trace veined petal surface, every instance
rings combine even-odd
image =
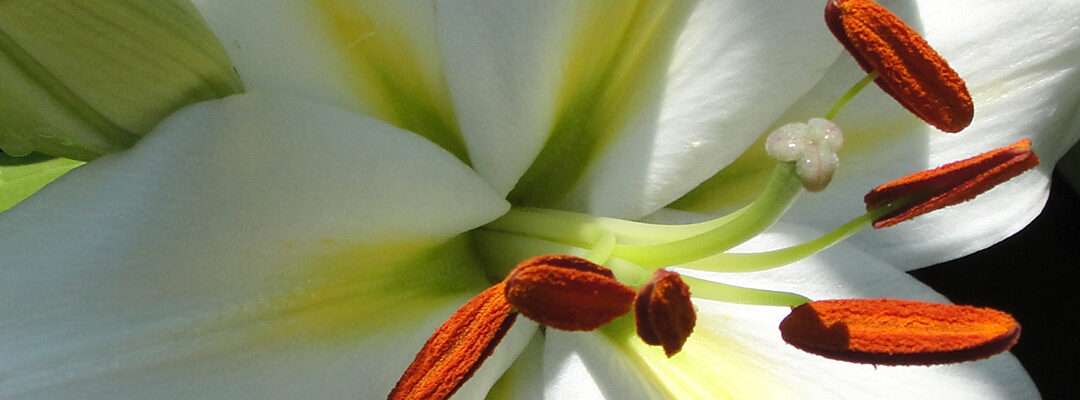
[[[437,18],[440,49],[457,117],[475,169],[501,193],[509,193],[539,152],[555,124],[561,80],[577,65],[569,53],[575,42],[583,39],[575,34],[588,29],[587,10],[598,7],[594,1],[528,1],[451,0],[438,2]]]
[[[651,78],[659,84],[642,89],[647,93],[636,109],[625,110],[627,121],[566,198],[563,205],[597,214],[635,218],[649,213],[673,201],[737,158],[792,104],[816,83],[839,52],[821,21],[821,4],[810,2],[725,0],[698,2],[689,13],[681,30],[672,40],[666,62]]]
[[[477,170],[517,204],[564,207],[610,215],[640,216],[673,200],[739,155],[787,107],[813,85],[838,51],[828,45],[832,42],[818,18],[808,17],[820,6],[786,2],[729,0],[694,2],[665,1],[657,2],[496,2],[476,1],[440,3],[438,19],[445,67],[462,132]]]
[[[248,94],[195,105],[175,114],[131,150],[110,155],[75,170],[0,216],[3,264],[0,268],[0,355],[0,397],[35,398],[241,398],[358,397],[375,390],[387,393],[432,329],[455,308],[488,284],[462,233],[505,213],[508,205],[463,163],[430,142],[383,123],[342,109],[280,96]],[[371,364],[386,370],[372,374]]]
[[[838,51],[815,14],[819,5],[778,1],[634,2],[459,2],[322,0],[311,3],[277,0],[256,6],[237,3],[201,1],[197,4],[230,52],[248,87],[288,92],[361,111],[424,136],[471,164],[497,189],[518,204],[568,207],[610,215],[641,216],[673,200],[737,157],[790,104],[813,85]]]

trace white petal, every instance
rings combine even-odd
[[[202,0],[196,4],[227,49],[242,79],[249,90],[275,91],[299,96],[361,112],[423,136],[445,148],[464,160],[468,159],[454,116],[444,78],[436,40],[433,2],[425,0],[323,0],[311,2],[280,0],[248,2]]]
[[[625,130],[596,161],[573,192],[568,205],[600,214],[629,217],[640,217],[676,199],[734,160],[773,124],[779,115],[815,84],[839,52],[822,22],[823,3],[811,2],[729,0],[699,2],[678,37],[664,76],[655,78],[663,83],[644,106],[637,110]]]
[[[509,369],[500,377],[498,381],[484,397],[489,400],[539,400],[543,398],[544,386],[543,379],[539,379],[542,375],[542,369],[544,353],[544,335],[537,329],[528,344],[518,355]]]
[[[636,357],[617,350],[607,338],[598,332],[565,332],[549,329],[545,339],[544,367],[545,399],[655,399],[659,400],[670,398],[670,394],[647,379],[642,379],[638,369],[644,365],[635,365]]]
[[[362,102],[350,88],[349,77],[350,69],[345,59],[338,51],[318,7],[313,4],[287,0],[273,0],[254,2],[195,0],[193,2],[224,46],[247,89],[258,91],[276,90],[352,109],[361,108]]]
[[[519,357],[522,353],[539,341],[540,335],[539,325],[532,321],[519,315],[515,323],[495,349],[493,353],[464,385],[454,394],[453,399],[465,400],[487,398],[491,389],[496,382],[506,377],[506,373],[511,366],[516,364]],[[521,377],[533,381],[537,380],[533,377]]]
[[[876,248],[876,255],[901,268],[912,269],[963,256],[998,242],[1023,228],[1040,212],[1048,194],[1050,173],[1056,161],[1080,136],[1080,70],[1074,67],[1080,60],[1080,12],[1071,1],[1054,1],[1032,4],[1008,1],[966,1],[944,2],[925,1],[904,17],[924,27],[926,38],[966,80],[975,104],[976,115],[971,126],[959,134],[943,134],[915,119],[874,86],[855,98],[835,119],[846,133],[847,143],[840,153],[841,165],[831,187],[818,195],[803,196],[787,220],[828,230],[857,215],[862,210],[861,197],[873,187],[905,175],[975,155],[1029,137],[1043,164],[1036,170],[1004,184],[970,202],[948,208],[884,230],[864,232],[850,239],[862,248]],[[842,57],[812,95],[789,113],[790,117],[814,110],[811,104],[829,102],[843,91],[845,77],[860,76],[854,62]]]
[[[534,2],[449,1],[440,4],[440,23],[448,75],[463,132],[476,159],[478,169],[501,189],[516,189],[510,198],[520,204],[552,206],[559,201],[620,129],[662,85],[663,72],[671,57],[673,43],[693,4],[689,2],[630,2],[574,1]]]
[[[590,4],[585,1],[441,1],[438,5],[438,29],[447,82],[450,87],[463,136],[476,170],[501,193],[508,193],[541,149],[552,127],[562,69],[567,62],[565,54],[573,43],[572,30],[581,28],[580,21],[565,17],[579,12]]]
[[[53,398],[246,398],[355,397],[375,389],[385,394],[440,319],[487,284],[465,239],[449,239],[496,217],[507,209],[506,203],[455,157],[424,140],[375,120],[335,108],[287,98],[250,94],[195,105],[172,116],[132,150],[107,156],[74,171],[2,215],[0,309],[5,324],[0,328],[0,397]]]

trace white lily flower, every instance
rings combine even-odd
[[[66,175],[0,216],[0,317],[0,398],[57,398],[384,398],[431,333],[453,310],[502,276],[490,276],[533,254],[587,254],[591,250],[497,231],[489,225],[523,204],[628,219],[671,218],[664,208],[728,165],[733,166],[680,203],[681,209],[710,210],[731,207],[730,199],[709,196],[743,166],[752,179],[757,163],[738,158],[769,128],[818,115],[861,74],[821,24],[821,2],[723,0],[692,2],[373,1],[341,0],[237,2],[198,0],[196,4],[229,53],[249,93],[196,104],[171,115],[131,149],[104,156]],[[979,108],[970,129],[944,139],[873,88],[862,93],[835,119],[849,134],[833,186],[796,204],[784,222],[734,250],[763,251],[805,241],[860,213],[862,194],[880,182],[1029,137],[1044,165],[969,203],[917,219],[890,232],[869,232],[783,268],[755,273],[697,273],[702,278],[823,298],[888,297],[946,301],[901,271],[987,247],[1033,218],[1046,196],[1049,168],[1080,132],[1075,106],[1080,99],[1075,64],[1080,44],[1070,39],[1080,14],[1065,0],[1028,4],[961,0],[948,5],[917,1],[904,11],[966,78]],[[520,319],[456,398],[798,398],[1036,398],[1039,394],[1015,358],[1007,354],[976,362],[930,367],[876,367],[824,359],[786,345],[775,328],[789,308],[725,303],[695,299],[700,323],[681,354],[672,358],[626,334],[625,318],[596,332],[560,332]],[[974,212],[981,216],[977,226],[961,226]]]

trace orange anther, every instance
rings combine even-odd
[[[964,82],[948,64],[923,38],[887,9],[870,0],[829,0],[825,10],[825,20],[831,31],[866,72],[877,71],[880,76],[874,81],[886,92],[911,112],[928,123],[945,132],[959,132],[969,125],[973,117],[973,104]]]
[[[511,312],[512,308],[504,296],[504,284],[500,283],[482,292],[460,308],[430,337],[388,396],[390,400],[448,399],[469,379],[492,352],[515,321],[517,314]]]
[[[875,188],[863,198],[868,211],[883,206],[889,203],[909,196],[914,198],[909,205],[874,221],[873,228],[883,228],[941,208],[967,201],[1039,164],[1039,159],[1031,150],[1030,141],[1025,139],[1011,145],[993,150],[971,158],[947,164],[937,168],[909,175]]]
[[[788,343],[805,351],[827,357],[850,362],[895,365],[922,365],[952,363],[982,359],[1006,351],[1016,343],[1020,334],[1020,325],[1008,314],[994,309],[906,300],[884,299],[853,299],[810,302],[796,307],[780,324],[781,336]]]
[[[627,313],[631,307],[635,294],[634,290],[618,282],[610,270],[577,257],[562,255],[551,255],[532,258],[518,265],[504,281],[506,285],[505,293],[508,300],[521,314],[541,324],[562,330],[573,331],[584,331],[596,329]]]
[[[662,345],[667,356],[670,357],[679,352],[692,332],[696,322],[696,314],[690,299],[689,288],[677,273],[661,269],[654,272],[653,278],[639,291],[635,304],[635,317],[638,336],[646,343],[652,345]]]

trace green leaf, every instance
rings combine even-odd
[[[0,154],[0,211],[7,210],[43,187],[72,169],[83,164],[85,162],[62,158],[55,158],[37,153],[22,157],[15,157],[5,154]]]

